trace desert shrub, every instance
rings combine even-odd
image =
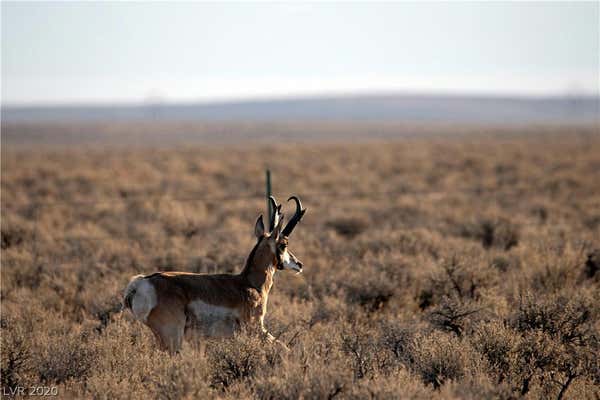
[[[584,345],[595,335],[594,325],[598,318],[600,308],[589,294],[581,292],[576,294],[568,293],[535,297],[527,294],[520,302],[518,311],[514,317],[514,324],[516,329],[522,332],[540,330],[546,333],[560,342],[573,344]]]
[[[343,297],[331,295],[329,296],[325,296],[321,299],[317,301],[315,306],[309,319],[309,324],[314,325],[319,323],[323,324],[336,323],[346,318],[350,313],[348,304]]]
[[[419,334],[414,337],[411,349],[413,361],[410,367],[413,371],[419,375],[425,384],[430,385],[437,389],[448,381],[457,380],[463,377],[471,361],[472,353],[472,349],[467,345],[454,337],[444,333],[434,331],[429,335]]]
[[[271,370],[276,369],[281,360],[279,353],[274,345],[266,345],[261,339],[249,334],[242,333],[237,335],[234,341],[210,341],[207,347],[207,357],[209,362],[213,368],[211,376],[211,383],[214,388],[225,390],[237,382],[248,380],[253,377],[262,369]]]
[[[565,345],[561,345],[554,361],[553,369],[549,371],[550,380],[545,391],[554,394],[558,393],[556,398],[561,399],[568,393],[572,395],[572,388],[580,383],[580,381],[587,379],[598,384],[598,356],[600,349],[596,339],[594,339],[596,343],[592,344],[588,347]]]
[[[186,351],[182,352],[183,357],[169,357],[163,352],[157,349],[155,339],[149,330],[141,324],[133,321],[133,317],[127,313],[120,313],[112,317],[112,321],[99,333],[94,329],[95,321],[88,321],[94,333],[92,342],[96,353],[93,367],[81,382],[85,384],[79,387],[79,392],[72,397],[81,398],[110,399],[126,397],[139,398],[152,398],[157,397],[160,388],[159,383],[165,384],[160,378],[170,368],[178,366],[182,368],[188,368],[190,363],[187,357],[192,358],[196,369],[190,369],[191,373],[204,365],[204,359],[195,352]],[[208,385],[208,379],[197,382],[198,386],[204,384]]]
[[[557,259],[557,262],[550,264],[546,264],[537,268],[532,271],[530,279],[530,287],[535,291],[540,293],[555,292],[559,291],[564,287],[567,282],[571,285],[574,285],[577,278],[576,270],[569,265]]]
[[[13,276],[14,282],[17,286],[21,287],[25,287],[29,288],[34,289],[38,288],[42,282],[46,273],[46,266],[41,262],[36,262],[32,260],[32,262],[22,266],[14,271]]]
[[[186,270],[190,272],[199,273],[216,273],[219,271],[220,267],[215,261],[207,257],[199,256],[200,257],[195,257],[191,259],[188,266]]]
[[[126,346],[120,346],[116,343],[112,346],[101,345],[103,353],[101,361],[88,376],[83,387],[79,387],[79,393],[71,397],[102,399],[127,398],[182,399],[206,398],[215,397],[214,391],[210,387],[210,368],[203,353],[188,348],[180,354],[171,357],[160,351],[154,351],[150,348],[138,348]],[[111,349],[114,353],[108,354]]]
[[[73,333],[58,337],[54,337],[45,342],[41,348],[41,352],[37,356],[36,364],[37,373],[41,382],[48,383],[63,383],[71,379],[86,379],[94,365],[96,361],[96,348],[93,342],[88,341],[85,334],[78,334]]]
[[[383,376],[377,376],[372,379],[360,381],[346,388],[340,397],[350,399],[356,400],[368,398],[373,399],[388,399],[402,397],[400,398],[421,399],[430,399],[434,397],[432,389],[427,387],[413,374],[405,368],[399,368],[389,375]]]
[[[422,310],[424,310],[432,306],[437,300],[438,299],[434,299],[434,293],[432,289],[433,288],[426,288],[421,290],[418,294],[417,299],[419,306]]]
[[[491,263],[491,266],[503,272],[505,272],[509,269],[510,265],[510,259],[509,261],[506,257],[502,257],[500,256],[494,258]]]
[[[572,346],[566,346],[556,341],[548,334],[541,330],[528,331],[520,334],[515,330],[498,321],[494,321],[479,326],[471,340],[474,346],[485,358],[489,366],[490,371],[496,382],[508,386],[515,395],[524,395],[534,392],[545,397],[562,397],[568,388],[573,384],[574,380],[588,374],[586,369],[592,359],[590,353]]]
[[[516,355],[518,360],[515,364],[513,383],[519,391],[521,395],[526,395],[531,389],[532,384],[536,382],[540,383],[547,378],[547,373],[552,367],[557,351],[556,343],[546,333],[539,331],[534,331],[522,337],[515,350]]]
[[[168,252],[158,257],[153,258],[150,262],[154,269],[162,271],[168,271],[181,270],[185,268],[184,264],[179,256],[178,256],[172,252]]]
[[[5,227],[3,226],[0,232],[0,241],[1,245],[0,246],[3,251],[9,248],[21,245],[24,242],[26,233],[23,229],[16,227]]]
[[[157,364],[150,373],[150,379],[153,384],[153,390],[154,398],[167,400],[187,398],[191,399],[211,397],[209,367],[203,355],[195,351],[189,351],[173,358],[164,357]]]
[[[509,250],[513,247],[517,246],[519,242],[519,230],[517,226],[507,219],[501,218],[484,218],[478,221],[463,225],[460,231],[460,235],[464,237],[479,241],[484,248],[488,249],[492,247],[496,247],[505,250]]]
[[[510,271],[514,271],[521,268],[521,261],[518,255],[514,254],[509,254],[507,255],[500,255],[493,257],[490,263],[490,267],[491,267],[503,273]]]
[[[461,259],[457,256],[454,256],[449,259],[441,261],[440,266],[436,271],[427,281],[423,288],[418,295],[419,308],[426,309],[433,305],[440,304],[443,299],[450,298],[455,298],[461,300],[478,300],[481,295],[481,291],[493,283],[492,271],[482,269],[472,263],[468,263],[465,259]]]
[[[538,381],[541,392],[546,396],[552,395],[562,398],[576,380],[583,378],[597,379],[598,367],[596,352],[599,348],[597,331],[595,327],[598,317],[598,307],[587,293],[580,293],[569,296],[565,294],[547,295],[537,299],[527,295],[522,301],[514,319],[514,325],[517,330],[522,332],[522,338],[516,349],[516,353],[519,360],[515,367],[521,394],[528,393],[533,382]]]
[[[122,311],[123,306],[120,299],[115,299],[111,303],[107,304],[100,308],[95,312],[95,317],[98,319],[99,323],[95,328],[98,333],[102,333],[102,331],[106,328],[114,314]]]
[[[535,252],[523,260],[524,273],[523,277],[527,278],[527,284],[533,292],[544,294],[561,292],[565,288],[571,288],[577,286],[586,286],[595,282],[587,282],[581,267],[586,263],[586,251],[590,246],[590,242],[579,240],[568,240],[559,232],[549,238],[544,242],[539,242],[532,246]]]
[[[269,399],[328,398],[345,397],[347,390],[352,387],[353,373],[339,352],[331,352],[331,348],[327,350],[320,348],[315,351],[311,348],[300,347],[293,352],[291,356],[283,360],[281,367],[273,371],[269,370],[257,376],[254,385],[254,397]]]
[[[398,321],[384,321],[381,326],[382,335],[380,339],[381,345],[385,349],[392,353],[397,360],[408,367],[414,361],[411,356],[411,352],[413,340],[419,329],[413,324],[409,324]]]
[[[31,353],[30,344],[25,333],[21,327],[15,324],[15,321],[8,321],[4,320],[2,326],[1,332],[2,348],[2,354],[0,368],[0,381],[2,388],[13,390],[19,386],[23,387],[26,386],[27,376],[31,370]]]
[[[471,375],[466,376],[462,380],[450,382],[440,390],[441,398],[446,399],[452,398],[468,400],[490,399],[505,400],[513,400],[519,397],[508,384],[503,382],[501,383],[495,382],[482,372],[478,371]]]
[[[517,332],[509,327],[501,321],[495,320],[496,321],[485,322],[477,326],[470,340],[473,346],[478,352],[484,356],[488,363],[491,371],[497,382],[503,382],[509,375],[516,361],[515,350],[519,342],[519,336]]]
[[[389,279],[383,274],[374,274],[365,279],[352,281],[347,284],[345,288],[347,295],[347,300],[350,304],[361,306],[366,312],[371,313],[384,309],[394,294],[396,289],[397,283]]]
[[[362,257],[366,254],[378,255],[401,254],[412,256],[427,255],[437,259],[439,255],[439,237],[433,232],[423,229],[414,229],[410,230],[402,229],[398,230],[374,230],[369,231],[369,235],[362,235],[352,242],[352,248],[349,250],[355,249],[358,256]]]
[[[340,235],[348,238],[352,238],[358,235],[367,229],[368,223],[365,219],[356,217],[341,217],[327,221],[326,225]]]
[[[384,371],[390,367],[391,361],[389,355],[380,347],[378,338],[374,336],[373,332],[369,332],[353,327],[341,333],[341,348],[343,352],[349,356],[352,362],[355,379],[359,380],[373,375],[378,371]]]
[[[437,328],[445,331],[452,332],[460,337],[466,329],[473,317],[481,311],[481,307],[469,302],[454,298],[443,298],[441,303],[428,312],[427,318],[432,325]]]
[[[549,210],[547,206],[539,204],[535,204],[537,205],[532,206],[530,210],[530,213],[534,216],[538,218],[541,223],[545,223],[547,221],[549,214]]]
[[[1,250],[9,250],[21,249],[27,245],[30,247],[36,237],[36,228],[35,224],[36,220],[37,212],[34,206],[29,207],[24,216],[16,212],[10,212],[6,213],[4,208],[6,204],[3,200],[2,205],[2,217],[0,231],[0,246]],[[4,189],[2,193],[6,193]]]
[[[589,279],[593,279],[596,277],[600,276],[600,249],[596,249],[588,253],[586,261],[584,265],[584,276]]]
[[[597,215],[590,215],[585,217],[584,216],[583,223],[588,229],[592,231],[597,230],[600,225],[600,214],[595,214]]]

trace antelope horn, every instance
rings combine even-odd
[[[269,217],[269,231],[271,231],[274,229],[278,222],[278,215],[280,212],[281,205],[278,205],[274,196],[269,196],[270,208],[271,214]]]
[[[296,204],[296,210],[294,216],[290,220],[285,227],[282,232],[283,236],[289,236],[297,224],[301,219],[306,211],[306,209],[302,209],[302,205],[299,198],[295,196],[291,196],[288,200],[289,201],[293,199]]]

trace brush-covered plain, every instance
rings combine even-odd
[[[597,399],[600,385],[600,137],[596,128],[555,130],[551,133],[409,137],[361,143],[249,144],[175,146],[170,148],[73,146],[64,148],[2,146],[1,298],[1,382],[6,398],[11,388],[38,386],[57,387],[60,398],[136,399],[255,398],[267,399],[460,398],[544,398]],[[206,273],[239,273],[255,241],[252,235],[255,218],[265,209],[264,168],[272,169],[274,192],[280,202],[295,193],[309,210],[290,238],[290,248],[305,265],[303,274],[277,272],[265,322],[270,332],[289,347],[289,353],[242,332],[233,339],[185,343],[183,352],[172,357],[158,350],[150,330],[121,309],[122,291],[132,275],[166,269]],[[283,208],[291,216],[292,203]]]

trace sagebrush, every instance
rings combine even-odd
[[[417,136],[351,144],[344,142],[266,145],[241,142],[224,146],[118,147],[2,146],[1,317],[2,348],[1,381],[4,388],[35,385],[58,386],[61,398],[226,398],[349,398],[551,398],[596,399],[600,389],[600,285],[598,269],[600,245],[600,137],[596,128],[578,127],[526,135],[518,133]],[[121,310],[121,294],[131,275],[166,270],[215,273],[239,271],[253,244],[252,225],[264,207],[264,168],[272,169],[275,196],[298,193],[309,210],[292,242],[294,251],[305,263],[303,275],[277,273],[265,325],[291,349],[287,353],[243,333],[233,339],[189,344],[173,358],[158,350],[150,331]]]

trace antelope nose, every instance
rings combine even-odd
[[[300,269],[304,268],[303,267],[303,263],[301,261],[297,261],[297,264]]]

